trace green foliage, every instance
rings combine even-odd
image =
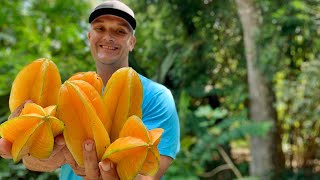
[[[156,75],[155,79],[162,81],[163,72],[167,72],[164,83],[173,91],[178,103],[179,114],[181,127],[182,145],[181,152],[169,170],[171,179],[182,178],[195,178],[206,169],[211,169],[209,161],[214,162],[213,158],[217,153],[214,146],[216,142],[228,144],[234,139],[241,137],[245,139],[250,135],[263,135],[271,125],[270,123],[262,124],[256,124],[247,118],[248,97],[246,68],[240,23],[233,1],[200,1],[171,0],[165,1],[148,1],[132,4],[137,11],[138,22],[143,26],[144,30],[137,31],[138,46],[144,48],[134,52],[134,57],[143,68],[147,70],[146,75],[150,77]],[[315,0],[302,1],[297,0],[293,1],[256,1],[263,17],[261,30],[258,35],[258,50],[259,66],[267,77],[271,85],[281,84],[288,80],[295,80],[300,73],[303,62],[312,60],[319,55],[319,38],[313,38],[319,36],[319,1]],[[222,110],[227,112],[227,116],[223,118],[222,124],[215,125],[216,120],[197,116],[194,111],[204,108],[208,108],[208,98],[213,95],[217,96],[221,107],[210,112]],[[290,91],[289,101],[283,102],[282,97],[278,96],[277,105],[290,104],[293,99],[303,103],[303,99],[295,99],[294,93],[298,91],[285,85],[283,89],[274,88],[277,94],[283,95]],[[294,117],[287,111],[278,110],[280,127],[289,125],[282,120],[284,116]],[[168,70],[163,70],[162,64],[167,63],[167,57],[176,58]],[[303,109],[299,109],[298,112],[306,119]],[[282,138],[287,139],[289,131]],[[214,167],[220,164],[211,163]],[[187,169],[182,172],[178,170]],[[318,79],[319,75],[313,78]],[[313,111],[311,107],[308,111]]]
[[[167,172],[166,179],[201,179],[201,174],[225,163],[217,150],[217,145],[221,145],[229,152],[231,143],[247,147],[247,140],[252,136],[262,136],[270,129],[271,123],[257,123],[248,119],[248,100],[247,75],[241,27],[234,1],[190,0],[169,0],[165,1],[153,0],[133,1],[125,0],[135,11],[138,24],[136,32],[137,44],[130,58],[130,63],[138,72],[166,85],[172,91],[177,104],[181,129],[181,150],[176,159]],[[304,159],[319,159],[319,143],[315,137],[319,137],[319,102],[319,51],[320,45],[319,32],[320,0],[269,1],[257,0],[257,4],[263,16],[261,30],[258,35],[258,63],[277,95],[276,106],[280,126],[284,132],[281,136],[287,160]],[[11,84],[18,71],[29,62],[41,57],[51,58],[58,65],[63,81],[75,72],[94,70],[94,66],[87,41],[88,16],[91,1],[83,0],[71,1],[55,0],[51,1],[39,0],[28,0],[24,1],[2,1],[0,12],[0,37],[0,122],[6,120],[9,114],[8,101]],[[10,161],[0,159],[0,179],[16,179],[25,177],[45,179],[56,178],[56,172],[49,174],[41,174],[27,171],[21,164],[15,165]],[[309,170],[284,173],[282,179],[300,179],[308,173],[315,173]],[[243,176],[248,176],[248,162],[236,163]],[[308,157],[301,155],[301,152],[307,152]],[[304,162],[300,166],[291,168],[300,168]]]
[[[197,121],[198,123],[194,125],[189,135],[183,137],[181,146],[182,150],[179,157],[183,161],[178,164],[180,168],[182,165],[184,170],[180,175],[184,174],[181,178],[186,176],[184,176],[186,171],[192,174],[200,175],[210,168],[205,165],[222,158],[216,150],[216,146],[219,145],[227,146],[230,142],[241,139],[244,140],[250,136],[262,136],[266,134],[271,127],[269,123],[259,123],[246,119],[245,116],[235,116],[228,118],[229,114],[228,110],[223,108],[212,109],[212,108],[206,105],[204,106],[199,106],[196,111],[194,111],[193,121]],[[174,173],[174,168],[168,172]],[[195,136],[191,136],[192,133]]]
[[[319,15],[320,2],[316,0],[301,1],[295,0],[288,3],[272,1],[264,1],[260,3],[261,8],[264,14],[264,21],[261,34],[259,34],[259,66],[263,69],[265,74],[274,85],[274,89],[277,97],[276,107],[278,112],[279,126],[283,132],[282,136],[284,150],[291,167],[296,162],[295,167],[308,167],[310,168],[314,166],[313,159],[320,156],[316,151],[319,147],[319,143],[315,140],[319,135],[319,125],[318,121],[319,113],[317,100],[319,96],[319,74],[317,73],[319,70],[319,38],[313,38],[319,36]]]
[[[10,17],[8,18],[2,18],[0,32],[0,71],[2,75],[0,78],[1,82],[0,87],[0,95],[5,95],[9,93],[12,81],[19,70],[28,63],[34,60],[42,57],[51,58],[58,66],[64,80],[74,72],[82,70],[93,69],[93,63],[91,63],[89,50],[87,46],[85,32],[88,26],[86,22],[87,18],[87,14],[90,8],[89,4],[85,0],[79,1],[67,1],[59,0],[47,2],[47,1],[31,1],[8,1],[3,4],[0,12],[2,17]]]
[[[281,179],[294,180],[308,179],[309,180],[316,180],[320,178],[320,177],[319,173],[315,173],[311,171],[313,170],[308,169],[304,169],[302,168],[296,171],[289,170],[285,170],[281,175],[280,177]]]
[[[0,20],[0,110],[0,123],[6,120],[9,115],[8,100],[12,82],[19,71],[27,64],[36,59],[44,57],[52,59],[57,65],[63,81],[72,74],[79,71],[95,70],[94,69],[86,39],[86,31],[88,26],[87,19],[88,12],[91,8],[89,2],[85,0],[72,0],[68,1],[60,0],[49,1],[41,0],[29,0],[27,1],[6,1],[2,2],[0,12],[1,19]],[[57,179],[57,172],[49,173],[38,173],[29,171],[21,164],[14,164],[9,160],[0,159],[0,179]]]
[[[268,76],[270,81],[273,81],[274,75],[278,72],[284,72],[287,74],[287,78],[291,79],[295,79],[300,72],[300,69],[303,62],[313,60],[319,55],[318,49],[320,40],[316,38],[319,34],[319,27],[317,18],[319,15],[319,1],[304,1],[296,0],[289,3],[281,3],[274,1],[265,1],[260,4],[264,14],[264,21],[261,32],[258,37],[259,37],[258,43],[259,47],[259,65],[264,71],[266,76]]]
[[[320,85],[319,81],[320,73],[320,64],[319,60],[313,60],[315,61],[305,62],[301,66],[301,71],[296,80],[283,80],[277,84],[278,96],[279,101],[278,106],[280,117],[283,123],[284,135],[285,150],[291,152],[295,157],[290,161],[296,161],[300,158],[305,160],[299,162],[298,166],[315,165],[311,163],[317,150],[320,146],[319,142],[316,140],[320,134],[320,124],[319,119],[320,111],[318,107],[320,102],[318,102]],[[285,92],[287,93],[280,93]]]
[[[12,160],[10,160],[0,159],[0,168],[1,170],[0,175],[0,179],[3,180],[13,180],[26,179],[27,176],[29,180],[56,180],[58,179],[59,169],[56,171],[50,173],[46,173],[34,172],[27,170],[23,164],[22,163],[14,164]]]

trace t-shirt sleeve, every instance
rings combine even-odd
[[[59,180],[81,180],[84,179],[80,176],[77,176],[73,171],[70,165],[66,164],[61,167]]]
[[[172,157],[175,160],[176,156],[180,149],[180,134],[179,121],[174,101],[173,97],[169,89],[164,89],[156,94],[148,100],[148,104],[146,106],[144,110],[142,120],[149,130],[156,128],[160,128],[164,129],[158,148],[161,155]]]

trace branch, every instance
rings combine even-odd
[[[217,148],[220,153],[225,161],[229,166],[230,168],[234,173],[238,179],[242,178],[242,176],[240,172],[236,167],[229,156],[228,155],[220,145],[217,145]]]
[[[209,172],[205,172],[205,173],[198,175],[205,178],[209,178],[214,176],[220,172],[226,170],[231,169],[228,164],[224,164],[222,165],[221,165],[215,168]]]
[[[225,170],[231,169],[237,178],[237,179],[241,179],[242,177],[242,176],[240,172],[236,167],[228,155],[220,145],[217,145],[217,148],[223,159],[225,160],[226,164],[221,165],[208,172],[205,172],[199,176],[207,178],[215,176],[218,173]]]

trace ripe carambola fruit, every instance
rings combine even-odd
[[[83,152],[83,147],[82,145],[85,140],[90,139],[94,140],[96,148],[98,160],[100,160],[103,154],[110,143],[109,136],[105,126],[111,126],[107,124],[112,123],[106,121],[108,116],[107,111],[101,96],[95,89],[93,86],[86,82],[81,80],[67,80],[61,87],[59,95],[58,104],[58,118],[62,120],[65,124],[65,128],[63,132],[66,144],[71,153],[80,167],[84,167]]]
[[[153,129],[149,131],[147,129],[140,118],[134,115],[126,121],[119,135],[119,138],[112,143],[107,149],[102,158],[103,159],[109,158],[113,162],[117,164],[117,171],[120,179],[125,180],[129,180],[133,179],[138,173],[151,176],[156,174],[159,168],[160,160],[160,155],[157,147],[160,141],[161,136],[164,130],[160,128]]]
[[[20,116],[10,119],[6,121],[0,125],[0,136],[4,138],[12,143],[12,148],[11,152],[14,162],[19,162],[23,156],[29,154],[34,157],[41,159],[44,159],[49,157],[53,149],[54,143],[54,137],[62,133],[64,126],[63,122],[58,119],[54,117],[56,109],[55,105],[50,106],[43,109],[42,107],[34,103],[27,103],[24,107],[20,115]]]
[[[9,102],[10,111],[13,112],[16,108],[22,104],[27,100],[31,100],[35,103],[43,107],[46,107],[52,105],[56,105],[59,91],[61,84],[61,80],[59,72],[57,67],[54,62],[50,60],[45,58],[35,60],[26,66],[19,72],[14,81],[12,85]]]
[[[96,72],[92,71],[87,71],[89,72],[79,72],[71,76],[68,80],[82,80],[87,82],[93,86],[100,94],[102,93],[103,83],[102,79],[101,78]]]
[[[142,109],[143,93],[143,89],[141,81],[139,77],[138,73],[129,67],[125,67],[115,71],[109,80],[104,90],[103,99],[107,107],[112,121],[110,137],[111,143],[119,137],[119,133],[129,116],[135,115],[142,119]]]

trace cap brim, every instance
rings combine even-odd
[[[126,20],[130,25],[133,29],[134,31],[136,27],[136,21],[132,16],[125,12],[117,9],[109,8],[99,8],[101,9],[97,9],[92,12],[89,17],[89,23],[91,23],[98,17],[104,15],[114,15],[122,18]]]

